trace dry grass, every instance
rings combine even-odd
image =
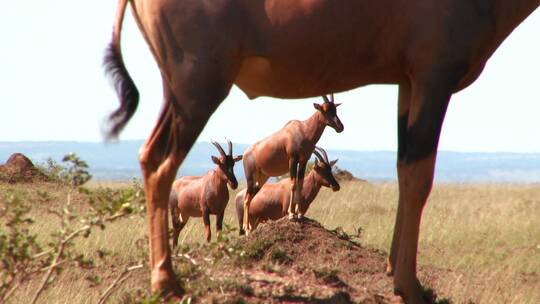
[[[433,287],[440,296],[449,298],[456,303],[540,303],[540,185],[498,185],[491,184],[465,185],[436,185],[424,213],[419,252],[419,264],[443,269],[444,274]],[[323,189],[307,214],[311,218],[315,219],[327,228],[331,229],[341,226],[347,233],[354,234],[361,228],[361,243],[366,246],[387,251],[391,240],[398,192],[396,184],[376,184],[352,182],[343,184],[340,192],[336,193]],[[98,263],[98,269],[105,278],[104,284],[91,288],[79,270],[68,270],[62,274],[60,282],[53,288],[47,290],[39,303],[95,303],[101,293],[126,264],[135,262],[141,258],[140,240],[146,236],[146,220],[137,216],[109,225],[104,232],[93,233],[89,238],[76,244],[89,254],[105,247],[113,252],[112,262]],[[191,219],[180,235],[180,242],[185,243],[199,242],[203,240],[202,219]],[[143,269],[111,298],[116,303],[124,293],[148,287],[148,269]],[[56,229],[58,223],[44,212],[44,206],[40,206],[33,212],[37,222],[34,229],[43,235]],[[226,212],[225,223],[233,227],[238,227],[233,205],[233,192]],[[33,286],[28,286],[13,299],[12,303],[27,303]],[[60,201],[65,197],[62,189],[47,189]],[[29,200],[33,198],[31,194],[35,189],[23,186]],[[8,186],[1,186],[0,191],[7,191]],[[420,277],[427,275],[420,271]]]
[[[451,298],[457,303],[540,303],[540,185],[483,184],[479,185],[436,185],[424,212],[419,249],[419,264],[450,270],[446,278],[433,287],[438,293]],[[398,193],[397,184],[349,184],[342,187],[343,192],[336,194],[324,190],[307,215],[317,219],[326,227],[342,226],[347,233],[354,233],[359,226],[362,230],[362,244],[388,251],[392,235]]]

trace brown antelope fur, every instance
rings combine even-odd
[[[169,204],[173,227],[173,233],[172,240],[173,248],[177,246],[179,234],[187,222],[190,217],[203,217],[205,229],[205,237],[207,242],[211,241],[210,214],[216,215],[216,229],[218,234],[221,232],[224,212],[229,200],[229,195],[227,184],[234,190],[238,185],[233,169],[235,162],[242,160],[242,154],[233,158],[232,151],[232,143],[228,140],[228,154],[226,154],[220,145],[216,142],[212,142],[220,153],[220,157],[212,156],[211,159],[218,167],[209,171],[203,176],[198,177],[192,176],[187,176],[174,181],[169,200]]]
[[[330,126],[339,133],[343,131],[343,126],[336,113],[336,108],[341,104],[336,104],[332,94],[330,99],[323,95],[324,103],[320,104],[314,103],[315,113],[305,121],[291,120],[282,129],[250,146],[244,153],[243,163],[247,186],[244,199],[244,228],[248,234],[251,229],[248,213],[250,202],[269,177],[278,176],[288,173],[290,174],[291,191],[289,209],[289,218],[293,219],[296,215],[296,203],[302,196],[294,197],[302,191],[303,181],[306,165],[312,153],[326,126]]]
[[[287,215],[289,210],[291,191],[291,184],[286,178],[277,183],[269,184],[265,184],[254,197],[250,204],[249,213],[250,227],[255,230],[259,223],[269,220],[277,220]],[[331,188],[334,191],[339,191],[340,186],[333,175],[332,170],[333,165],[337,162],[337,159],[330,162],[325,151],[321,148],[316,147],[316,150],[313,152],[316,156],[315,162],[313,168],[305,178],[303,184],[300,203],[296,206],[299,218],[304,216],[322,186]],[[243,228],[244,208],[244,197],[246,188],[237,194],[235,199],[237,216],[239,222],[240,236],[245,233]]]
[[[104,62],[107,71],[113,78],[121,105],[110,117],[110,137],[116,137],[134,113],[137,106],[139,94],[123,62],[120,45],[121,28],[125,9],[129,1],[134,17],[159,67],[163,81],[163,106],[155,128],[141,149],[139,155],[146,193],[148,215],[151,280],[152,290],[183,294],[173,273],[168,240],[168,200],[172,183],[179,167],[211,115],[228,94],[232,85],[236,84],[251,98],[266,96],[282,98],[304,98],[339,92],[374,83],[399,84],[397,165],[399,188],[398,210],[388,264],[388,273],[393,275],[395,291],[408,303],[424,303],[421,286],[416,275],[418,237],[422,212],[432,186],[438,141],[447,107],[452,94],[470,85],[480,74],[487,61],[502,42],[522,21],[540,5],[540,0],[380,0],[376,1],[342,0],[224,0],[206,1],[186,0],[119,0],[112,38]]]

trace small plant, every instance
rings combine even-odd
[[[270,257],[272,261],[285,264],[286,263],[290,263],[292,260],[286,253],[284,250],[278,247],[273,249],[272,250],[270,253]]]
[[[88,164],[84,161],[79,158],[75,153],[71,153],[64,156],[62,160],[66,165],[65,170],[66,178],[74,188],[75,187],[82,185],[91,179],[91,175],[88,171]]]
[[[47,158],[45,165],[38,165],[37,167],[40,172],[47,177],[46,180],[52,182],[63,183],[71,185],[73,187],[78,187],[89,181],[92,177],[88,170],[89,166],[85,161],[80,159],[75,153],[68,153],[62,159],[62,164],[60,164],[51,158]]]
[[[322,280],[323,282],[327,284],[331,284],[342,283],[338,276],[339,271],[335,269],[325,268],[327,267],[313,270],[315,277]]]
[[[46,245],[38,243],[36,234],[30,234],[30,228],[34,221],[29,215],[30,207],[20,196],[10,193],[0,196],[0,261],[2,268],[0,275],[0,303],[6,302],[23,283],[34,278],[40,278],[41,282],[35,291],[31,303],[35,303],[46,289],[51,287],[62,272],[65,267],[77,267],[84,270],[94,268],[94,255],[104,260],[108,255],[108,250],[102,248],[93,254],[79,252],[74,243],[76,239],[88,237],[96,228],[105,229],[107,224],[129,215],[144,212],[144,194],[140,185],[135,184],[131,187],[117,190],[101,189],[94,191],[79,187],[91,178],[86,163],[73,154],[68,154],[62,161],[68,165],[63,167],[54,164],[50,166],[55,173],[54,177],[70,186],[65,202],[58,207],[49,209],[48,213],[55,215],[60,223],[59,228],[50,235],[50,240]],[[132,271],[142,268],[142,263],[128,267],[122,271],[112,285],[108,287],[101,297],[103,303],[107,299],[117,286],[124,282]],[[82,212],[72,206],[72,197],[77,189],[84,202],[88,205],[87,212]],[[52,197],[47,191],[37,191],[37,200],[44,203],[51,201]],[[86,277],[89,282],[96,286],[100,284],[102,280],[99,276],[94,275]]]
[[[275,241],[264,238],[261,238],[248,243],[245,246],[244,252],[244,256],[247,258],[258,260],[262,258],[264,255],[266,251],[274,242]]]
[[[2,271],[0,273],[0,302],[4,303],[10,298],[20,285],[30,279],[32,275],[40,270],[40,265],[35,263],[35,255],[42,250],[36,240],[36,235],[30,233],[30,227],[33,221],[28,215],[30,207],[22,201],[19,197],[9,193],[7,197],[0,197],[1,201],[5,201],[0,207],[0,215],[2,226],[0,230],[0,258]]]

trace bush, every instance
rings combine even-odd
[[[88,165],[73,154],[68,154],[63,158],[64,166],[50,161],[48,172],[53,179],[61,182],[69,187],[66,200],[59,204],[47,204],[57,206],[49,208],[47,212],[56,216],[60,224],[58,229],[51,234],[46,244],[38,243],[38,234],[30,234],[31,226],[34,222],[30,215],[30,204],[23,199],[21,194],[14,191],[0,194],[0,261],[2,269],[0,273],[0,303],[6,302],[22,284],[33,278],[40,278],[41,282],[34,292],[32,304],[38,299],[44,290],[53,286],[64,267],[78,267],[82,269],[90,269],[94,267],[94,261],[74,246],[75,239],[88,237],[96,228],[105,229],[107,224],[131,214],[143,214],[145,210],[144,192],[138,183],[123,189],[102,189],[92,190],[80,187],[92,177],[88,172]],[[124,281],[130,271],[138,269],[143,265],[135,265],[124,269],[117,280],[107,289],[101,298],[106,299],[118,284]],[[47,191],[37,191],[38,200],[43,203],[49,203],[53,197]],[[87,208],[73,208],[72,196],[76,194],[81,197]],[[109,251],[100,248],[94,255],[105,259]],[[95,285],[100,284],[101,278],[95,275],[86,277]]]

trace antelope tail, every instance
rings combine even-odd
[[[133,115],[137,108],[139,100],[139,93],[125,66],[122,55],[120,42],[122,25],[127,4],[129,0],[119,0],[117,10],[113,32],[112,40],[106,49],[103,62],[105,72],[110,78],[114,87],[120,102],[119,107],[109,115],[107,129],[105,132],[106,139],[116,139],[122,130]]]

